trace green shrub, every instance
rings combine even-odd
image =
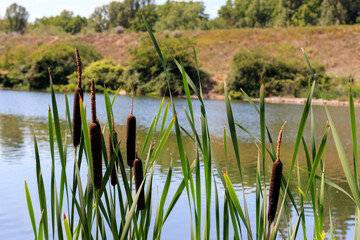
[[[125,69],[120,66],[121,65],[117,65],[110,60],[100,60],[92,63],[83,70],[83,88],[89,92],[91,83],[91,79],[94,79],[96,85],[105,86],[110,89],[114,90],[125,85],[122,80],[122,75]],[[75,72],[68,77],[70,83],[76,84],[77,80],[77,73]]]
[[[49,85],[49,76],[48,69],[50,68],[54,84],[67,84],[68,82],[67,76],[76,71],[75,48],[75,44],[64,42],[58,42],[60,43],[43,44],[35,49],[34,51],[22,51],[14,50],[15,55],[11,55],[8,64],[12,64],[15,66],[8,78],[14,77],[13,78],[21,80],[23,85],[27,85],[28,83],[30,89],[46,89]],[[95,61],[101,58],[101,55],[92,46],[81,44],[76,44],[79,50],[81,56],[83,67],[89,65],[90,62]]]
[[[140,45],[136,48],[129,49],[132,55],[132,60],[129,68],[124,77],[128,88],[133,89],[142,94],[151,94],[168,95],[168,89],[165,79],[166,77],[160,60],[156,52],[149,39],[146,38],[141,40]],[[194,61],[190,60],[188,56],[192,56],[192,52],[191,47],[193,43],[189,38],[168,38],[164,38],[159,41],[159,45],[163,53],[163,56],[166,63],[172,94],[176,95],[184,93],[184,90],[182,80],[182,76],[173,60],[173,58],[180,62],[180,58],[184,65],[185,70],[192,80],[198,85],[198,79],[197,72]],[[211,83],[208,75],[204,72],[200,70],[200,75],[202,83],[205,88]]]
[[[249,51],[242,51],[236,54],[233,59],[231,71],[228,78],[230,92],[239,92],[241,88],[248,94],[253,97],[259,95],[259,89],[261,78],[262,76],[265,89],[265,94],[269,96],[276,95],[292,95],[296,97],[298,96],[303,88],[307,88],[308,84],[308,81],[311,77],[306,65],[303,60],[295,59],[283,58],[280,56],[271,56],[265,53],[263,49],[255,48]],[[324,74],[325,70],[323,66],[319,66],[315,63],[314,68],[322,87],[330,87],[330,77]]]

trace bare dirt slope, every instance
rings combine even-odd
[[[189,31],[181,32],[176,34],[193,39],[196,44],[197,51],[200,67],[211,75],[214,80],[223,81],[229,72],[231,67],[231,61],[235,53],[243,49],[250,49],[256,47],[261,47],[270,54],[274,55],[279,54],[289,58],[296,57],[302,57],[301,47],[306,50],[311,61],[316,61],[325,66],[327,72],[336,76],[351,76],[360,79],[360,25],[355,26],[321,27],[292,28],[282,29],[247,29],[225,30],[197,31]],[[138,46],[140,38],[148,33],[127,33],[125,34],[102,34],[67,36],[53,36],[9,35],[0,37],[0,57],[6,48],[12,48],[16,46],[24,46],[27,48],[35,48],[38,44],[57,41],[70,41],[87,43],[95,46],[102,54],[106,58],[110,58],[114,61],[126,66],[130,63],[130,54],[127,48]],[[156,37],[163,37],[164,34],[160,34]]]

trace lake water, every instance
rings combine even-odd
[[[45,183],[45,188],[49,191],[51,161],[48,140],[48,128],[47,121],[48,107],[51,103],[50,94],[41,92],[28,92],[0,90],[0,239],[34,239],[25,197],[24,182],[27,181],[33,199],[33,203],[37,219],[40,215],[37,199],[33,132],[37,138]],[[283,163],[285,176],[289,167],[298,124],[303,106],[293,105],[266,104],[266,124],[275,140],[283,121],[287,121],[283,136],[281,159]],[[227,170],[235,188],[239,189],[239,174],[229,138],[228,139],[228,161],[224,156],[223,129],[227,124],[225,101],[205,101],[213,148],[221,166]],[[257,156],[256,140],[238,129],[238,136],[242,169],[248,204],[250,211],[250,218],[255,212],[255,179]],[[336,226],[337,239],[344,239],[353,237],[354,214],[355,207],[351,200],[333,188],[329,187],[329,195],[333,221]],[[170,155],[173,154],[173,176],[169,196],[172,197],[183,176],[177,153],[177,145],[174,131],[170,136],[156,164],[155,170],[154,185],[162,189],[170,163]],[[162,235],[163,239],[190,239],[189,210],[185,190],[164,226]],[[161,99],[149,97],[134,97],[134,114],[137,119],[137,140],[140,149],[144,142],[146,133],[150,126],[152,120],[157,113]],[[345,189],[349,191],[332,137],[330,135],[325,159],[326,177]],[[352,151],[351,133],[348,107],[328,107],[336,125],[349,159],[351,159]],[[232,106],[234,114],[235,122],[240,123],[257,136],[259,136],[259,120],[257,112],[246,102],[233,102]],[[118,96],[114,106],[115,124],[121,140],[125,140],[125,130],[126,119],[130,111],[131,96]],[[314,106],[316,133],[316,141],[319,145],[325,129],[327,119],[323,106]],[[186,129],[190,131],[183,108],[187,104],[185,99],[176,99],[174,103],[178,111],[178,122]],[[67,125],[65,119],[65,101],[64,94],[56,94],[62,129],[66,129]],[[100,94],[97,97],[97,112],[99,121],[104,125],[106,120],[104,96]],[[313,226],[312,210],[308,207],[305,211],[307,215],[307,237],[311,239]],[[194,145],[184,134],[183,141],[190,160],[194,158]],[[200,126],[200,106],[198,100],[193,100],[197,128]],[[303,151],[301,147],[298,160],[301,168],[306,166]],[[69,137],[68,158],[72,159],[74,151]],[[295,170],[290,186],[294,190],[297,185]],[[310,126],[305,128],[305,139],[310,142]],[[218,181],[220,199],[223,199],[224,192]],[[267,155],[267,175],[270,175],[270,160]],[[326,213],[325,224],[325,231],[328,231],[329,218]],[[212,237],[215,238],[215,221],[212,225]],[[56,168],[60,170],[60,159],[56,160]],[[87,108],[89,109],[89,96],[86,94]],[[72,107],[72,93],[68,99]],[[302,229],[299,229],[299,240],[302,235]],[[293,194],[298,202],[298,192]],[[293,225],[297,217],[293,216]],[[360,113],[356,108],[357,117]],[[169,115],[168,122],[172,119]],[[329,209],[327,204],[324,209]],[[87,175],[83,171],[82,176]]]

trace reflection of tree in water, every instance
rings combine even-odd
[[[2,155],[4,155],[5,159],[17,159],[13,157],[21,154],[24,143],[24,139],[23,132],[25,127],[25,122],[19,116],[9,115],[0,115],[0,131],[1,137],[0,142],[2,146]]]

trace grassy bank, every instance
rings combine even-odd
[[[360,25],[350,26],[314,27],[265,29],[240,29],[224,30],[163,32],[156,35],[158,39],[168,38],[173,39],[180,39],[184,44],[190,40],[196,48],[199,61],[199,67],[215,84],[204,90],[212,95],[222,93],[222,82],[227,79],[231,73],[234,55],[245,50],[250,52],[255,49],[260,49],[270,57],[279,58],[289,61],[304,63],[300,49],[304,48],[312,61],[323,68],[323,73],[330,76],[329,81],[332,89],[327,89],[327,93],[323,94],[326,99],[345,99],[347,95],[347,80],[350,76],[355,79],[353,87],[357,88],[357,81],[360,77],[360,59],[355,56],[360,55],[360,46],[356,43],[360,42]],[[86,34],[53,36],[31,35],[5,35],[0,37],[0,58],[15,49],[21,47],[28,50],[36,49],[41,45],[60,42],[71,42],[77,44],[84,44],[93,46],[105,59],[109,59],[124,68],[132,67],[134,59],[134,49],[142,45],[141,39],[146,37],[146,33],[125,33],[123,34]],[[295,93],[287,94],[281,93],[280,96],[291,97],[305,97],[306,93]],[[147,94],[150,89],[146,89],[140,94]],[[8,72],[3,70],[0,74],[5,74]],[[161,77],[154,76],[159,80]],[[216,90],[216,85],[220,86]],[[236,97],[237,93],[232,95]]]

